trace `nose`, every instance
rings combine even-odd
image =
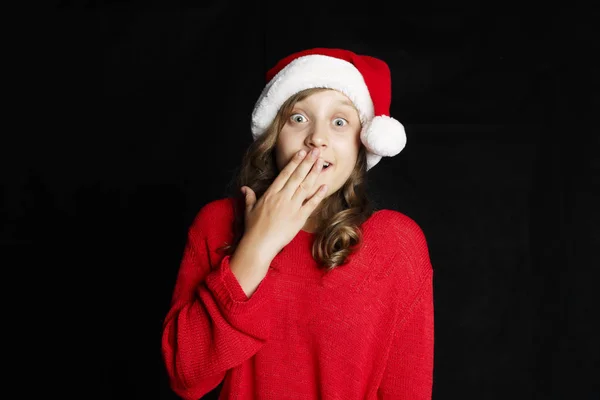
[[[328,146],[328,136],[327,127],[320,123],[316,123],[312,128],[311,132],[307,135],[306,140],[306,145],[311,148],[317,147],[322,150]]]

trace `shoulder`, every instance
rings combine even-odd
[[[210,231],[215,231],[222,230],[227,233],[234,218],[234,198],[225,197],[211,201],[202,206],[196,214],[190,227],[190,231],[199,233],[202,232],[206,233]]]
[[[375,212],[372,217],[372,227],[386,233],[384,237],[389,240],[388,244],[394,247],[402,244],[402,242],[408,239],[415,240],[425,240],[425,235],[423,230],[417,222],[406,214],[395,210],[386,209],[382,209]]]
[[[380,246],[383,251],[387,251],[391,257],[397,258],[401,258],[407,261],[417,262],[422,266],[428,266],[429,253],[426,235],[421,227],[414,219],[403,213],[395,210],[383,209],[373,214],[372,221],[369,228],[378,231],[377,238],[381,241]]]

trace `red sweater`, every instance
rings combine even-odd
[[[310,246],[315,235],[301,230],[291,242],[273,259],[267,274],[253,294],[248,298],[229,268],[230,256],[219,255],[215,250],[233,237],[230,227],[233,216],[232,199],[224,198],[206,204],[199,212],[190,228],[175,287],[171,307],[164,321],[162,350],[172,389],[184,399],[198,399],[225,381],[219,399],[405,399],[412,400],[431,399],[432,387],[434,338],[433,273],[425,237],[417,223],[402,213],[391,210],[377,210],[363,225],[363,248],[349,257],[351,261],[324,276],[311,255]]]

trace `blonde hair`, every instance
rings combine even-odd
[[[315,212],[317,227],[312,248],[312,256],[318,263],[320,268],[330,271],[337,267],[345,264],[349,255],[356,251],[362,243],[362,234],[361,225],[374,213],[374,208],[366,193],[367,184],[366,177],[366,149],[361,143],[356,164],[350,176],[341,188],[321,201]],[[236,199],[234,208],[235,218],[233,226],[234,236],[233,243],[220,247],[226,256],[233,254],[244,232],[245,208],[245,199],[239,188],[247,186],[254,190],[257,201],[270,186],[279,173],[275,161],[275,147],[278,136],[290,115],[294,104],[312,94],[327,89],[311,88],[300,92],[290,97],[282,106],[266,132],[253,142],[245,152],[241,165],[228,187],[231,196]]]

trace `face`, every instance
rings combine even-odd
[[[322,184],[328,184],[326,197],[341,188],[351,174],[355,166],[360,148],[360,137],[361,125],[358,113],[350,99],[340,92],[335,90],[325,90],[313,94],[296,103],[278,137],[275,150],[277,166],[280,172],[290,161],[297,152],[303,149],[309,152],[314,148],[320,148],[319,158],[330,162],[330,166],[322,170],[313,188],[306,198],[310,199]]]

